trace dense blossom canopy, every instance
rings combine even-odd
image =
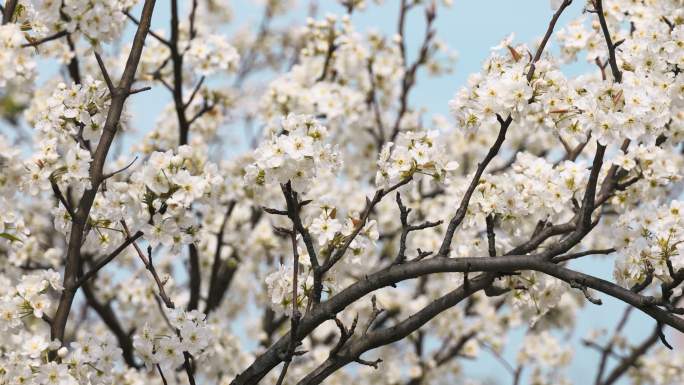
[[[684,0],[550,0],[549,20],[533,20],[542,38],[527,45],[506,37],[448,103],[451,116],[432,115],[412,97],[419,79],[451,72],[456,55],[439,38],[434,22],[452,1],[398,0],[398,31],[360,32],[353,17],[386,1],[338,0],[345,14],[320,16],[313,0],[305,23],[292,11],[294,0],[264,0],[262,23],[225,32],[233,16],[227,0],[169,1],[170,22],[157,29],[155,0],[5,0],[0,33],[0,267],[0,385],[287,384],[423,384],[480,383],[463,368],[463,359],[497,358],[516,384],[570,384],[574,349],[591,349],[597,353],[596,384],[613,384],[625,378],[636,384],[684,384],[684,354],[669,349],[684,328],[680,300],[684,294],[684,181]],[[602,297],[623,301],[627,309],[613,330],[594,329],[581,346],[568,340],[582,307],[601,315]],[[131,105],[148,106],[150,87],[164,92],[170,100],[153,123],[134,120]],[[574,261],[594,255],[612,261],[613,280],[576,269]],[[407,17],[421,13],[423,30],[416,53],[405,42]],[[626,335],[624,326],[633,313],[644,313],[651,326],[640,335]],[[525,333],[513,362],[503,355],[519,330]],[[568,76],[568,65],[586,61],[588,71]],[[562,24],[558,19],[569,8],[580,16]]]

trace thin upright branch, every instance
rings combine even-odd
[[[486,168],[491,161],[498,153],[505,139],[507,131],[513,120],[510,115],[505,121],[499,117],[500,129],[496,139],[483,160],[479,163],[475,173],[471,179],[470,183],[455,214],[450,220],[438,254],[439,257],[448,257],[450,252],[451,244],[455,232],[457,228],[461,223],[465,217],[470,200]]]
[[[223,283],[226,279],[230,279],[232,275],[224,274],[220,275],[222,268],[225,264],[221,258],[224,243],[223,239],[226,226],[231,215],[236,205],[236,201],[231,201],[228,205],[227,209],[216,237],[216,245],[209,284],[209,290],[204,313],[207,314],[217,307],[221,301]]]
[[[486,218],[486,230],[488,242],[488,252],[490,257],[496,257],[496,245],[495,236],[494,223],[494,219],[493,215],[488,215]]]
[[[68,243],[63,283],[63,289],[51,328],[51,339],[64,342],[64,335],[68,317],[77,289],[77,277],[81,261],[81,249],[86,223],[98,190],[103,180],[103,171],[108,152],[116,134],[124,104],[129,94],[143,49],[146,36],[150,26],[155,0],[146,0],[143,6],[141,21],[134,36],[133,43],[120,80],[117,87],[113,90],[110,106],[100,138],[89,169],[91,183],[91,187],[84,192],[80,200],[73,221]]]
[[[100,55],[97,51],[93,51],[96,58],[99,67],[106,84],[111,94],[113,92],[115,88],[115,87],[111,79],[103,61]]]
[[[609,56],[608,61],[610,65],[611,72],[616,83],[620,83],[622,79],[622,74],[618,66],[615,52],[616,46],[613,42],[611,36],[606,20],[603,7],[602,0],[592,0],[596,11],[604,38],[606,43]]]
[[[291,324],[291,330],[296,333],[301,317],[301,314],[298,309],[298,286],[299,264],[299,256],[297,247],[297,230],[293,227],[289,235],[290,235],[293,253],[292,299]],[[282,385],[283,382],[295,352],[297,343],[293,338],[290,342],[288,349],[284,358],[284,364],[278,379],[275,385]]]
[[[400,211],[400,218],[402,226],[402,230],[400,238],[399,250],[395,259],[394,263],[404,263],[406,259],[405,251],[406,253],[406,246],[408,234],[411,232],[425,229],[438,226],[443,222],[441,221],[433,222],[427,221],[417,225],[411,225],[408,220],[411,209],[405,207],[401,199],[401,195],[398,191],[395,198]]]

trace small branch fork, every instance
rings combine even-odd
[[[400,211],[400,217],[402,226],[402,230],[400,240],[399,250],[394,262],[396,264],[400,264],[406,261],[406,246],[408,234],[411,232],[434,227],[441,225],[443,221],[439,221],[433,222],[427,221],[417,225],[413,225],[409,224],[408,217],[412,209],[406,208],[402,202],[400,192],[396,192],[396,201]]]
[[[615,82],[620,83],[622,79],[622,74],[617,63],[616,55],[615,51],[617,46],[618,45],[613,43],[608,26],[606,21],[604,12],[603,7],[603,0],[592,0],[604,37],[607,47],[609,55],[608,62],[610,66],[612,75]]]
[[[584,285],[577,281],[573,280],[571,281],[570,282],[570,286],[573,288],[581,290],[587,300],[592,303],[596,305],[602,305],[602,303],[601,299],[596,298],[592,296],[588,289],[586,285]]]

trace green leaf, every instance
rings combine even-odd
[[[4,238],[13,242],[15,241],[21,243],[22,241],[20,239],[13,235],[8,233],[0,233],[0,237],[3,238]]]

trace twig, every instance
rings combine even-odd
[[[570,281],[570,286],[577,289],[581,290],[587,300],[592,303],[596,305],[602,305],[602,301],[598,298],[594,298],[589,292],[589,291],[586,286],[574,280]]]
[[[205,80],[205,76],[202,76],[195,87],[188,100],[183,106],[183,110],[187,109],[194,99],[203,84]]]
[[[145,87],[140,88],[136,89],[131,89],[133,90],[129,91],[128,95],[132,95],[143,92],[151,90],[151,87],[147,86]]]
[[[156,364],[156,366],[161,377],[164,385],[168,385],[168,383],[163,373],[160,365],[158,364]]]
[[[103,61],[100,55],[97,51],[93,51],[96,58],[97,62],[110,93],[113,93],[115,87],[110,77]]]
[[[297,336],[298,326],[301,318],[301,314],[298,309],[298,280],[299,256],[297,246],[297,231],[294,224],[292,229],[289,233],[293,251],[293,275],[292,280],[293,290],[292,297],[291,330],[293,335]],[[287,372],[298,342],[297,338],[292,338],[285,356],[283,360],[284,364],[280,374],[276,383],[276,385],[281,385]]]
[[[555,263],[565,262],[566,261],[579,258],[590,255],[610,254],[615,252],[617,250],[614,248],[607,249],[596,249],[588,250],[581,252],[567,254],[555,257],[551,260]]]
[[[68,35],[68,31],[60,31],[52,35],[39,39],[35,40],[27,38],[29,42],[22,45],[22,47],[26,48],[27,47],[37,47],[42,44],[51,41],[56,40],[60,38]]]
[[[558,20],[563,12],[572,2],[572,0],[565,0],[554,14],[550,22],[546,32],[531,62],[527,77],[528,82],[532,80],[534,73],[536,69],[536,62],[539,61],[547,43],[552,35],[553,31]]]
[[[59,188],[59,187],[56,182],[53,178],[50,178],[50,181],[52,189],[54,194],[62,204],[65,208],[70,216],[70,219],[73,220],[76,216],[76,214],[71,206],[64,196]]]
[[[150,29],[149,34],[161,43],[166,46],[169,47],[171,43],[167,40],[156,33]],[[122,12],[135,24],[138,25],[140,24],[140,21],[135,17],[127,11]]]
[[[139,231],[131,236],[127,236],[125,241],[118,247],[108,255],[99,260],[87,273],[80,277],[76,284],[77,287],[81,287],[84,283],[95,275],[101,269],[105,266],[120,254],[124,250],[130,245],[143,235],[143,231]]]
[[[495,257],[496,255],[495,230],[494,232],[494,218],[491,214],[486,217],[486,228],[488,243],[488,252],[490,257]]]
[[[229,281],[232,277],[232,274],[219,276],[222,265],[221,254],[224,243],[223,239],[227,223],[236,205],[235,201],[228,202],[228,205],[220,229],[216,236],[216,246],[209,284],[209,290],[204,313],[208,315],[214,308],[218,306],[221,300],[223,291],[221,282],[224,282],[227,277]]]
[[[164,284],[160,278],[154,266],[152,259],[151,246],[148,246],[148,256],[146,257],[140,248],[135,241],[132,244],[138,255],[145,267],[152,275],[155,282],[158,287],[159,295],[163,301],[166,307],[173,309],[175,306],[171,299],[167,295],[164,288]],[[122,219],[121,223],[124,229],[125,234],[129,238],[131,238],[130,232],[126,223]]]
[[[129,164],[122,168],[113,172],[103,175],[103,179],[108,179],[126,170],[132,166],[138,158],[138,156],[136,156]]]
[[[400,42],[399,44],[402,57],[402,62],[404,66],[404,75],[402,81],[402,86],[400,96],[400,104],[398,113],[393,126],[392,132],[388,141],[394,141],[399,133],[402,120],[408,109],[408,100],[410,92],[415,83],[417,70],[421,66],[426,63],[430,52],[430,46],[435,34],[432,25],[436,17],[434,4],[430,4],[426,6],[426,25],[424,38],[416,60],[409,66],[407,67],[404,36],[405,13],[415,4],[407,5],[406,0],[402,0],[398,27],[398,31]]]
[[[377,318],[378,316],[384,312],[384,309],[382,309],[377,306],[377,302],[376,297],[374,294],[371,298],[372,307],[372,311],[370,316],[364,328],[363,327],[363,331],[362,335],[364,336],[367,335],[369,330],[371,327],[373,323]]]

